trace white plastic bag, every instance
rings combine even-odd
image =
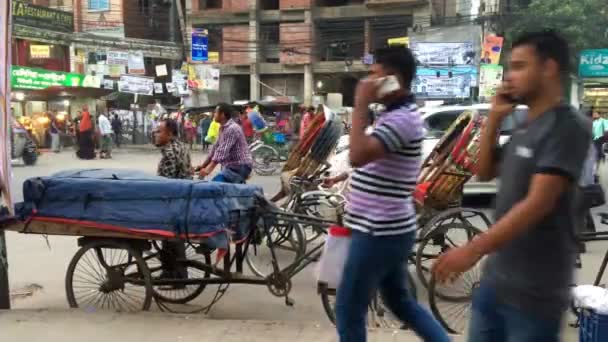
[[[336,289],[340,283],[343,273],[344,266],[347,258],[349,249],[351,242],[351,231],[346,228],[338,226],[333,226],[329,229],[324,248],[324,250],[319,264],[318,283],[324,284],[331,289]]]

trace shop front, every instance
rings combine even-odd
[[[608,49],[595,49],[593,50],[585,50],[581,52],[579,63],[579,76],[582,80],[583,88],[583,105],[587,108],[592,108],[606,117],[608,116]]]
[[[47,147],[51,144],[48,130],[50,123],[50,118],[54,116],[66,138],[62,138],[64,144],[68,146],[71,142],[69,135],[70,125],[77,116],[77,112],[86,107],[93,116],[99,111],[105,110],[105,102],[98,99],[107,94],[111,91],[95,88],[81,87],[85,82],[85,75],[81,74],[17,66],[11,66],[11,86],[13,90],[11,98],[11,108],[14,116],[29,130],[40,147]]]

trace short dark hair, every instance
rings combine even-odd
[[[176,121],[176,120],[170,118],[166,118],[161,120],[165,125],[165,128],[174,136],[178,136],[178,125]]]
[[[545,30],[537,32],[527,32],[518,37],[512,44],[512,48],[519,47],[526,45],[533,46],[540,59],[544,61],[548,59],[554,60],[558,65],[560,73],[565,77],[570,71],[570,53],[568,41],[555,31],[551,30]]]
[[[376,62],[385,67],[391,69],[399,75],[404,83],[403,86],[407,88],[411,87],[412,80],[415,78],[416,72],[416,61],[412,53],[408,48],[401,46],[394,46],[390,47],[382,48],[376,51]]]
[[[233,112],[232,108],[229,104],[225,103],[219,103],[217,106],[217,110],[225,115],[227,120],[230,120],[233,116]]]

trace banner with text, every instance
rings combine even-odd
[[[501,84],[503,79],[503,65],[486,64],[486,65],[480,65],[480,67],[479,97],[487,100],[495,95],[498,88]]]
[[[472,42],[450,43],[440,43],[418,42],[412,41],[410,43],[410,47],[415,57],[421,65],[427,66],[434,65],[474,65],[476,55],[473,44]]]
[[[191,40],[192,38],[191,58],[192,62],[206,62],[208,59],[208,30],[204,29],[193,28],[192,33]]]
[[[476,86],[477,80],[477,69],[474,67],[463,66],[452,68],[418,68],[416,78],[413,87],[413,91],[417,97],[424,98],[469,98],[471,94],[470,88]]]
[[[131,74],[145,75],[146,71],[145,66],[143,52],[131,52],[128,56],[128,73]]]
[[[504,38],[494,35],[489,35],[484,38],[482,55],[480,60],[480,64],[498,64],[500,60],[500,57],[502,49]]]
[[[123,75],[118,83],[118,90],[119,92],[135,94],[151,96],[154,94],[154,78],[137,76]]]

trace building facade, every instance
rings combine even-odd
[[[258,100],[266,96],[292,96],[307,104],[313,103],[313,97],[331,93],[342,93],[344,105],[353,105],[352,95],[357,80],[367,72],[375,49],[386,46],[389,38],[407,37],[410,33],[431,26],[432,6],[429,0],[214,0],[189,0],[186,4],[186,26],[189,31],[193,28],[208,30],[209,63],[218,64],[221,71],[220,100],[226,101],[247,100]]]

